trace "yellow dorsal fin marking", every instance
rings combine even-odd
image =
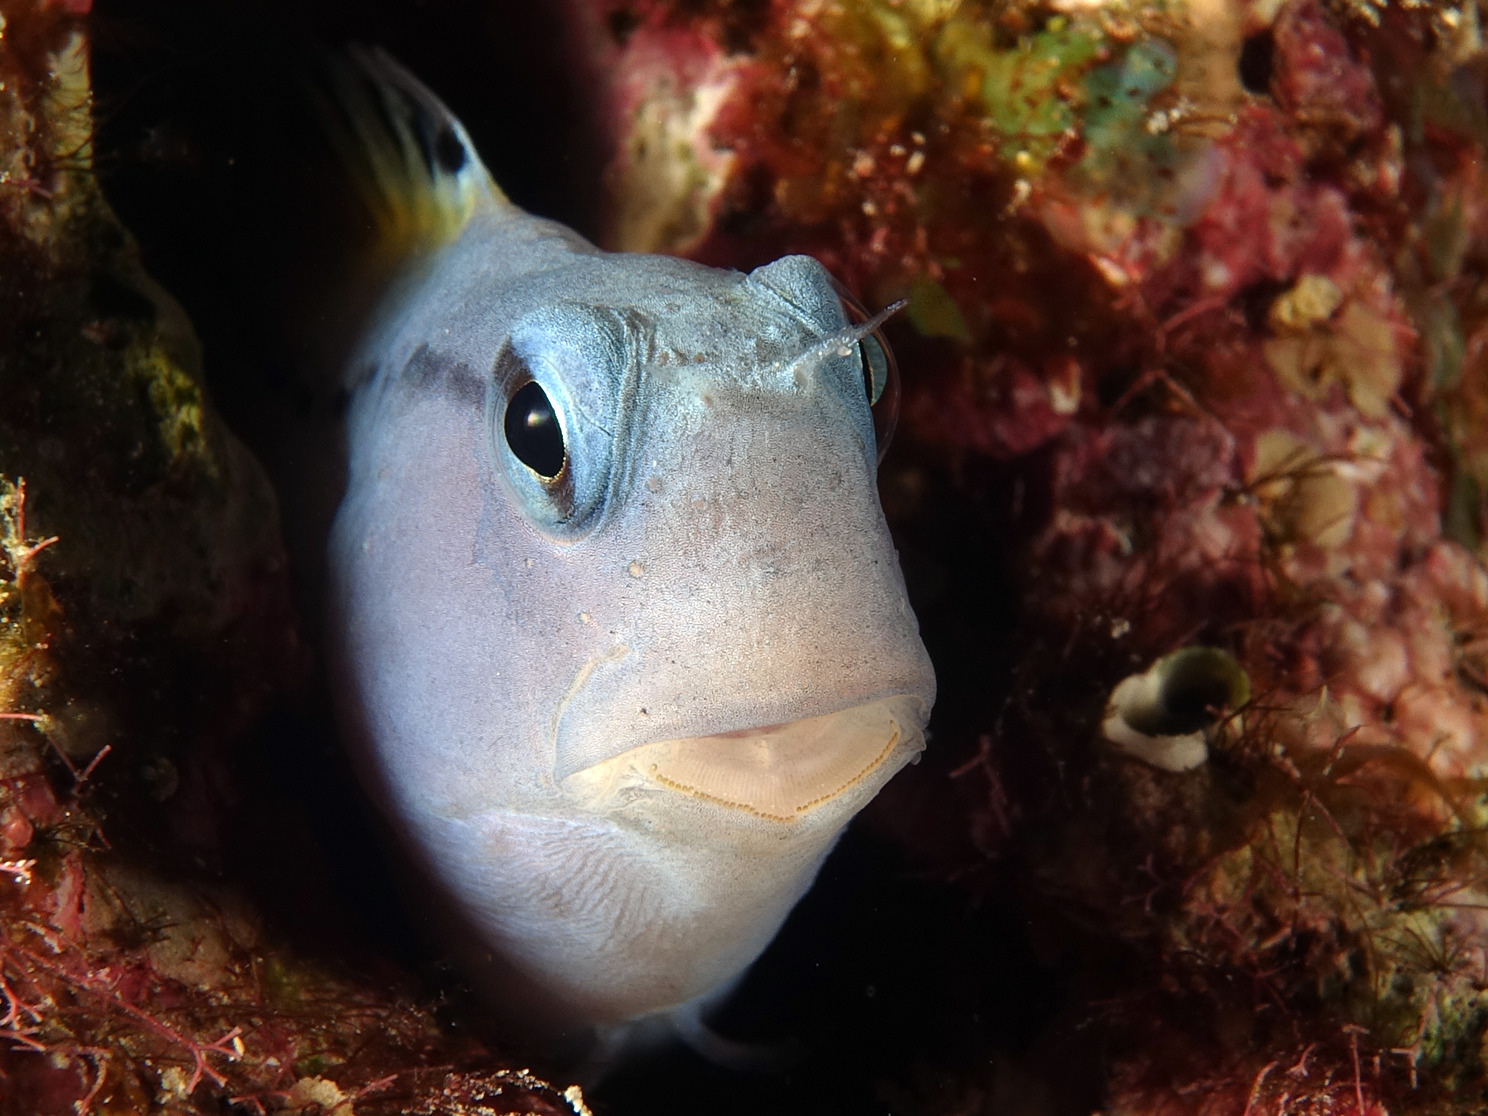
[[[381,49],[356,46],[331,64],[330,88],[317,93],[328,136],[373,219],[379,255],[392,259],[427,253],[455,240],[478,211],[510,205],[480,160],[463,126],[433,93]]]

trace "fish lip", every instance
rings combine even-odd
[[[923,747],[921,703],[915,695],[899,694],[855,704],[829,713],[696,736],[657,739],[568,775],[559,785],[581,805],[594,810],[610,810],[641,798],[672,803],[681,808],[702,802],[776,822],[793,822],[836,802],[853,813]]]
[[[798,718],[790,721],[777,722],[772,724],[752,726],[744,728],[703,735],[692,739],[727,739],[746,738],[752,735],[763,734],[779,731],[808,718]],[[822,716],[830,716],[830,713]]]

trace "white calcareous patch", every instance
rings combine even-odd
[[[1101,726],[1103,736],[1121,750],[1150,765],[1173,773],[1191,771],[1206,762],[1213,733],[1226,716],[1249,701],[1249,680],[1240,664],[1225,651],[1207,647],[1190,647],[1161,658],[1143,672],[1126,677],[1111,691]]]

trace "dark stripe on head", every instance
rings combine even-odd
[[[486,378],[480,375],[467,364],[435,351],[425,343],[416,349],[404,367],[400,380],[413,386],[421,392],[438,394],[463,405],[485,407]]]

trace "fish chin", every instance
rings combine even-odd
[[[770,822],[789,824],[824,813],[855,812],[896,772],[923,749],[923,717],[919,700],[902,694],[787,723],[651,742],[569,775],[560,784],[575,806],[602,814],[646,800],[657,807],[669,802],[708,803]]]

